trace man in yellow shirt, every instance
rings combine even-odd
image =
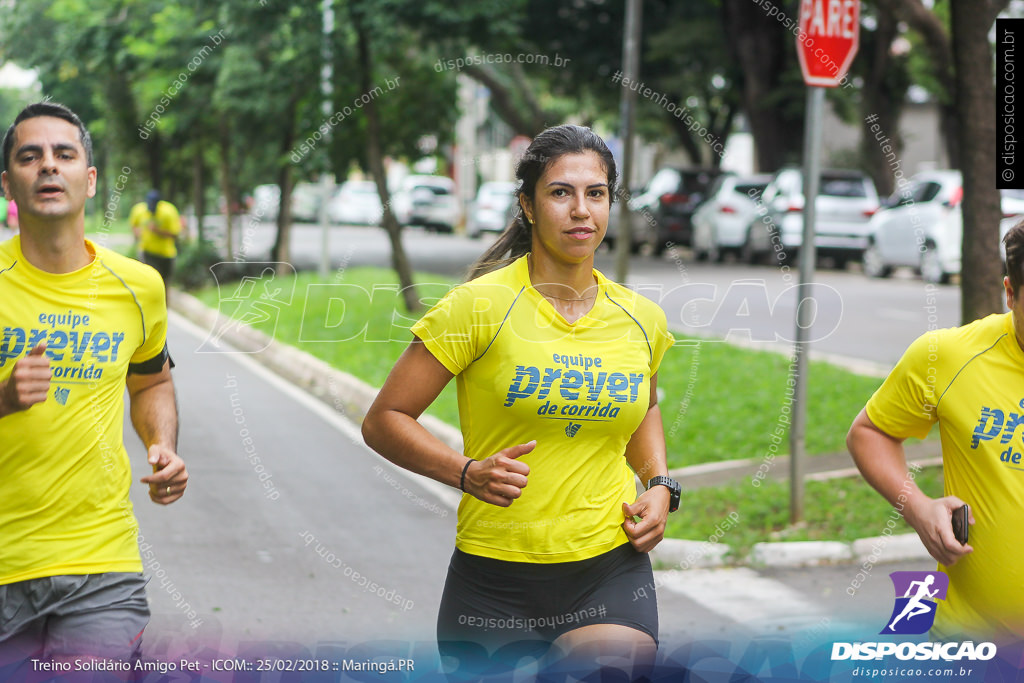
[[[177,255],[176,240],[181,231],[181,219],[178,211],[172,203],[161,199],[159,191],[153,188],[146,196],[146,201],[136,204],[130,212],[129,221],[139,245],[142,261],[156,269],[163,279],[166,288],[169,284],[175,259]]]
[[[153,269],[95,244],[84,238],[84,206],[97,187],[89,134],[77,116],[61,104],[37,103],[24,108],[4,136],[2,185],[6,198],[16,200],[21,210],[21,234],[0,245],[0,461],[0,666],[39,657],[66,660],[85,658],[128,660],[139,655],[142,632],[149,620],[135,518],[129,496],[131,469],[122,438],[125,387],[129,393],[132,423],[146,447],[153,473],[142,478],[154,503],[169,504],[182,496],[189,476],[177,452],[177,409],[166,344],[167,320],[162,282]]]
[[[1021,512],[1024,496],[1024,291],[1024,222],[1013,228],[1005,237],[1008,277],[1003,279],[1009,313],[994,314],[958,328],[931,331],[917,339],[853,423],[846,442],[864,478],[902,513],[949,579],[948,597],[938,604],[932,635],[941,639],[991,638],[1001,640],[1024,639],[1024,553],[1019,542]],[[921,492],[908,472],[901,442],[908,437],[923,438],[937,421],[940,428],[943,457],[945,497],[933,499]],[[970,506],[969,542],[961,543],[954,535],[952,515],[966,503]]]

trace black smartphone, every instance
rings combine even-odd
[[[969,505],[965,504],[952,512],[952,527],[955,538],[963,545],[967,545],[969,532]]]

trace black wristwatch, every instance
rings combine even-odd
[[[648,481],[646,490],[650,490],[653,486],[662,485],[666,486],[670,492],[670,503],[669,512],[675,512],[679,507],[681,491],[681,485],[675,480],[666,476],[655,476]]]

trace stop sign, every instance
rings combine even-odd
[[[800,31],[797,37],[797,51],[805,83],[811,86],[836,87],[845,76],[858,49],[860,0],[801,0],[799,20]]]

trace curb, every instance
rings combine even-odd
[[[175,288],[171,290],[170,308],[202,328],[210,331],[231,325],[222,336],[232,348],[225,347],[224,352],[244,353],[274,372],[313,395],[355,423],[361,423],[377,393],[378,389],[347,373],[336,369],[307,353],[282,343],[244,324],[235,324],[188,293]],[[864,561],[874,563],[931,558],[917,535],[911,534],[866,538],[851,542],[819,541],[757,543],[747,557],[740,560],[726,558],[732,547],[721,543],[666,538],[650,553],[653,565],[660,570],[687,570],[739,565],[792,568]],[[463,442],[460,430],[432,416],[422,415],[418,420],[427,430],[455,450],[462,451]],[[735,463],[710,463],[685,469],[703,468],[709,471],[749,467],[750,461]]]

